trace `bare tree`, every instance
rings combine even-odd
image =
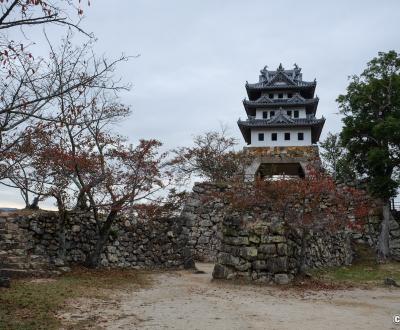
[[[83,30],[77,25],[79,24],[73,22],[69,14],[72,8],[80,17],[83,13],[83,10],[81,6],[81,1],[61,0],[9,0],[1,0],[0,5],[1,14],[0,21],[0,30],[5,30],[18,27],[31,27],[35,25],[42,25],[51,23],[65,25],[76,28],[83,32]],[[90,3],[88,0],[88,6]]]
[[[23,123],[25,130],[21,131],[20,126],[16,127],[10,143],[3,146],[3,160],[2,164],[4,184],[18,188],[27,196],[31,193],[42,198],[55,198],[59,213],[59,235],[60,249],[59,258],[65,258],[65,224],[67,210],[83,201],[86,196],[83,192],[78,173],[86,171],[86,163],[82,160],[90,161],[87,154],[81,154],[82,145],[92,146],[94,142],[87,125],[94,125],[99,129],[103,129],[111,123],[129,114],[129,108],[117,103],[117,93],[130,87],[114,78],[114,69],[118,63],[127,59],[123,56],[110,62],[103,58],[97,58],[92,51],[92,41],[75,48],[70,40],[72,34],[68,34],[60,48],[56,49],[50,46],[51,50],[50,60],[46,64],[51,74],[40,79],[42,85],[44,81],[48,84],[48,89],[53,88],[59,92],[53,94],[52,99],[44,99],[42,103],[34,104],[42,108]],[[18,116],[25,116],[17,109],[8,112],[8,117],[17,120]]]
[[[111,78],[117,63],[128,59],[124,55],[112,61],[103,58],[96,58],[92,51],[92,44],[91,40],[81,46],[73,47],[71,40],[72,36],[70,32],[59,50],[55,51],[50,44],[51,51],[49,60],[33,61],[26,54],[20,55],[16,53],[16,59],[10,66],[8,77],[0,83],[0,151],[6,151],[18,142],[23,130],[28,127],[36,120],[59,121],[58,99],[71,94],[86,96],[86,91],[92,89],[119,89],[127,86],[117,86]]]
[[[79,26],[82,14],[81,1],[60,0],[56,1],[30,0],[8,0],[0,2],[0,75],[1,79],[0,88],[0,161],[4,160],[6,152],[18,144],[23,136],[23,131],[30,127],[35,120],[46,118],[45,112],[50,106],[50,102],[55,97],[72,89],[88,84],[91,79],[90,75],[76,79],[72,79],[68,85],[59,85],[54,79],[55,73],[52,58],[44,59],[33,55],[30,50],[30,45],[35,42],[30,39],[30,32],[34,26],[45,26],[49,24],[59,24],[87,34]],[[73,22],[73,17],[77,17],[77,22]],[[8,35],[12,32],[12,38]],[[71,41],[70,35],[67,39]]]

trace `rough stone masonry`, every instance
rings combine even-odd
[[[266,216],[255,220],[252,214],[240,214],[236,213],[225,217],[222,225],[223,237],[221,247],[213,273],[213,277],[219,279],[227,279],[240,278],[265,283],[288,284],[298,272],[300,260],[301,241],[287,232],[279,219]],[[342,232],[332,235],[321,233],[311,234],[308,238],[305,254],[306,268],[316,268],[337,266],[350,264],[352,260],[352,251],[350,241],[350,233]]]
[[[240,221],[229,213],[229,205],[217,197],[219,192],[227,187],[208,183],[199,183],[194,186],[180,217],[152,220],[136,220],[129,217],[122,217],[113,227],[107,244],[101,256],[101,265],[105,267],[176,268],[193,265],[193,259],[206,261],[217,262],[215,276],[224,278],[245,277],[252,280],[283,283],[291,279],[296,273],[295,266],[298,255],[298,241],[282,232],[278,222],[271,218],[261,219],[254,228],[254,221],[247,221],[252,215],[239,215]],[[23,276],[33,274],[41,274],[47,271],[63,271],[65,266],[58,258],[57,212],[41,211],[21,211],[13,213],[0,213],[0,275]],[[93,248],[96,235],[95,222],[87,212],[70,212],[66,228],[66,263],[82,263]],[[342,233],[335,235],[316,234],[312,236],[307,253],[307,266],[312,267],[320,267],[347,264],[351,259],[352,255],[347,234]],[[368,219],[365,232],[351,234],[351,239],[375,246],[379,232],[380,214],[372,214]],[[393,257],[400,260],[400,226],[397,218],[390,223],[390,250]]]
[[[190,251],[187,247],[187,234],[183,231],[182,218],[167,218],[145,221],[122,217],[112,228],[108,241],[101,256],[101,266],[108,267],[128,267],[148,268],[152,267],[165,268],[180,268],[192,264]],[[41,273],[45,270],[53,269],[58,266],[62,268],[66,265],[58,259],[59,241],[57,232],[58,226],[58,212],[43,211],[33,212],[20,211],[15,213],[5,214],[0,214],[0,275],[22,276]],[[69,212],[66,228],[66,263],[83,263],[86,257],[93,249],[96,237],[96,227],[95,222],[88,213],[80,212]]]
[[[251,227],[253,215],[243,215],[240,222],[233,221],[229,210],[229,205],[218,197],[218,192],[227,188],[226,186],[207,183],[195,183],[193,191],[183,209],[181,216],[185,219],[184,230],[188,236],[187,242],[193,256],[197,260],[216,262],[215,278],[224,278],[245,277],[251,280],[285,282],[293,277],[296,272],[295,266],[299,256],[299,242],[293,237],[288,236],[287,233],[277,232],[279,220],[270,218],[260,219],[256,228]],[[370,205],[371,211],[365,225],[364,231],[356,232],[344,232],[331,235],[320,233],[313,234],[308,242],[306,266],[312,268],[335,266],[348,264],[351,260],[353,253],[351,249],[350,240],[369,245],[374,248],[377,242],[381,218],[379,201]],[[392,219],[390,226],[390,251],[393,259],[400,260],[400,230],[399,219]],[[342,216],[351,218],[352,209]],[[275,241],[266,243],[269,238]]]

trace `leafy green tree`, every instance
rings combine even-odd
[[[358,76],[354,74],[347,88],[347,93],[338,97],[339,106],[343,115],[344,128],[341,134],[341,138],[346,147],[358,173],[367,179],[367,184],[371,194],[382,199],[383,203],[383,217],[377,249],[378,255],[378,260],[383,261],[389,257],[389,224],[391,215],[389,202],[391,198],[395,197],[399,182],[398,173],[400,162],[400,54],[394,51],[390,51],[386,53],[381,52],[367,64],[367,68]]]
[[[344,149],[341,144],[339,134],[334,134],[329,132],[326,138],[320,144],[321,150],[321,154],[325,167],[335,180],[337,176],[338,162],[344,153]]]
[[[358,179],[356,171],[353,163],[344,145],[343,144],[339,133],[334,134],[329,132],[327,136],[324,140],[320,142],[320,152],[323,162],[324,166],[327,171],[336,181],[343,182],[352,182]]]

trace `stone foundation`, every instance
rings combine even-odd
[[[288,284],[298,272],[300,261],[301,241],[286,231],[279,221],[272,221],[268,218],[256,219],[251,214],[243,215],[236,214],[231,216],[226,216],[223,222],[223,237],[221,247],[213,273],[213,277],[217,279],[232,279],[237,278],[265,283]],[[305,252],[307,268],[313,268],[330,267],[350,264],[352,260],[352,253],[350,241],[350,233],[343,232],[332,235],[320,233],[311,234],[307,240],[307,247]]]
[[[321,163],[318,146],[289,146],[287,147],[245,147],[244,150],[252,162],[245,168],[245,179],[249,181],[254,180],[254,177],[258,175],[264,176],[262,172],[262,167],[265,163],[271,166],[279,173],[269,173],[269,175],[278,174],[283,174],[279,170],[280,167],[286,167],[290,164],[297,164],[301,169],[302,175],[307,175],[310,165],[315,168],[321,168]],[[290,167],[280,169],[288,175],[298,175],[301,173],[290,173]]]
[[[207,183],[196,183],[181,215],[185,220],[185,230],[188,235],[188,244],[195,259],[201,261],[209,261],[213,262],[217,261],[217,256],[219,252],[230,253],[224,249],[229,248],[227,242],[222,243],[224,236],[222,226],[225,218],[228,214],[229,205],[219,199],[218,194],[221,190],[228,189],[226,186]],[[346,264],[349,259],[347,245],[345,250],[341,242],[342,249],[337,247],[334,250],[326,249],[322,246],[311,244],[309,253],[310,257],[307,265],[312,268],[317,267],[331,266],[338,264]],[[375,248],[380,230],[381,216],[381,204],[377,201],[373,201],[370,205],[371,212],[368,218],[363,232],[351,232],[351,238],[359,243],[367,244]],[[390,251],[393,258],[400,261],[400,230],[399,219],[391,221],[390,227]],[[319,237],[323,234],[314,234],[313,239],[318,240],[322,240],[327,247],[332,247],[335,245],[336,235]],[[344,216],[352,219],[351,209]],[[345,238],[340,236],[344,234],[339,234],[339,240],[347,240],[347,233]],[[293,248],[297,246],[289,242],[288,249]],[[331,255],[329,251],[336,251]],[[341,254],[336,257],[336,253]]]

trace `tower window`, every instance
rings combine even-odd
[[[304,140],[304,133],[302,132],[298,132],[298,140],[300,141]]]
[[[260,141],[264,141],[264,133],[258,133],[258,140]]]
[[[277,133],[271,133],[271,140],[273,141],[277,141]]]
[[[292,98],[292,93],[288,93],[288,98]]]
[[[285,133],[284,136],[285,140],[290,140],[290,133]]]
[[[283,98],[283,93],[279,93],[278,96],[278,98]]]
[[[275,111],[270,111],[270,117],[274,117],[275,115]]]
[[[272,93],[270,93],[269,96],[270,99],[273,99],[274,98],[274,94]]]
[[[300,111],[296,110],[294,112],[294,118],[299,118],[299,112]]]
[[[268,112],[266,111],[263,112],[263,117],[264,119],[268,118]]]
[[[287,116],[291,117],[292,115],[292,111],[290,110],[287,111]]]

